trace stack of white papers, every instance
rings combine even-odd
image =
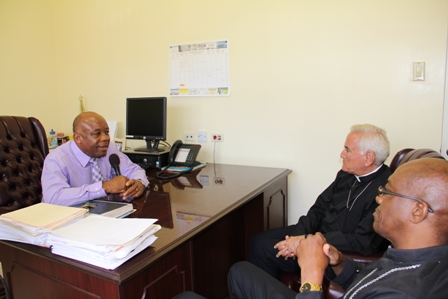
[[[32,244],[41,246],[50,247],[53,253],[84,262],[106,269],[114,269],[152,244],[157,238],[154,234],[161,229],[161,225],[155,225],[156,219],[122,218],[113,218],[101,215],[87,214],[87,209],[74,207],[70,207],[41,203],[1,215],[0,216],[0,240],[6,240]]]
[[[39,203],[34,205],[11,212],[1,215],[0,216],[0,239],[5,240],[32,244],[42,246],[47,246],[46,241],[48,234],[55,229],[75,222],[83,219],[86,213],[86,209],[54,205],[43,203]]]
[[[91,215],[73,224],[54,230],[48,238],[47,243],[52,246],[52,253],[84,262],[103,268],[113,270],[132,257],[151,245],[157,238],[154,233],[161,229],[160,225],[155,225],[156,219],[150,219],[128,218],[121,219],[113,218],[97,215]]]

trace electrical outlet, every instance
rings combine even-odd
[[[224,186],[225,184],[225,179],[222,177],[215,177],[214,176],[213,181],[215,185],[220,185]]]
[[[199,131],[197,137],[198,135],[198,142],[207,142],[207,132],[203,131]]]
[[[204,186],[209,186],[209,176],[207,175],[200,175],[199,178],[199,182]]]
[[[212,134],[211,137],[212,138],[212,142],[222,142],[224,141],[224,137],[223,134]]]
[[[184,142],[191,142],[195,141],[195,134],[193,133],[184,133]]]

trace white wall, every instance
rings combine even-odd
[[[448,1],[434,0],[361,0],[284,0],[280,1],[254,0],[173,0],[169,1],[141,0],[44,0],[0,0],[0,41],[5,37],[14,40],[9,31],[17,30],[28,49],[22,49],[22,43],[0,44],[0,63],[8,63],[8,69],[0,68],[0,99],[11,101],[2,110],[2,114],[34,115],[42,120],[45,127],[70,132],[72,120],[79,111],[78,95],[84,95],[87,108],[119,121],[119,138],[125,135],[125,101],[127,97],[169,95],[168,48],[172,44],[229,39],[231,88],[232,96],[223,98],[200,97],[186,98],[169,98],[168,142],[182,138],[184,132],[204,131],[223,133],[226,140],[216,147],[216,161],[222,163],[291,168],[289,222],[293,223],[306,212],[317,196],[333,179],[341,164],[339,154],[350,125],[358,123],[373,123],[387,130],[392,146],[392,154],[405,147],[419,147],[440,148],[441,139],[448,15]],[[413,61],[425,61],[427,70],[425,82],[411,81]],[[44,90],[36,90],[33,95],[41,101],[48,96],[54,118],[48,118],[48,105],[34,106],[28,86],[45,86]],[[211,162],[213,158],[213,142],[204,143],[199,158]],[[9,87],[3,91],[4,81],[10,74]],[[36,71],[36,66],[43,66],[44,73]],[[40,48],[36,54],[30,41]],[[17,29],[17,19],[24,23]],[[38,11],[31,16],[31,8]],[[35,33],[43,40],[35,40]]]

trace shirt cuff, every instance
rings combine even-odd
[[[337,276],[334,273],[331,268],[332,267],[328,267],[326,272],[325,275],[330,280],[342,286],[346,284],[349,280],[353,278],[353,275],[358,272],[357,263],[353,261],[353,259],[346,257],[346,260],[345,265],[341,273]],[[332,275],[329,273],[333,273]]]
[[[102,181],[99,181],[88,186],[88,192],[92,194],[91,199],[102,197],[107,195],[103,188],[102,187]]]
[[[141,182],[145,189],[147,186],[146,184],[143,180],[139,179],[137,181]]]

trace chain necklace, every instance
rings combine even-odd
[[[349,208],[349,204],[351,196],[351,192],[353,188],[357,181],[356,179],[355,181],[351,188],[350,189],[348,197],[346,206],[349,210],[350,212],[353,206],[357,200],[369,186],[372,182],[371,180],[367,185],[356,197],[350,207]]]

